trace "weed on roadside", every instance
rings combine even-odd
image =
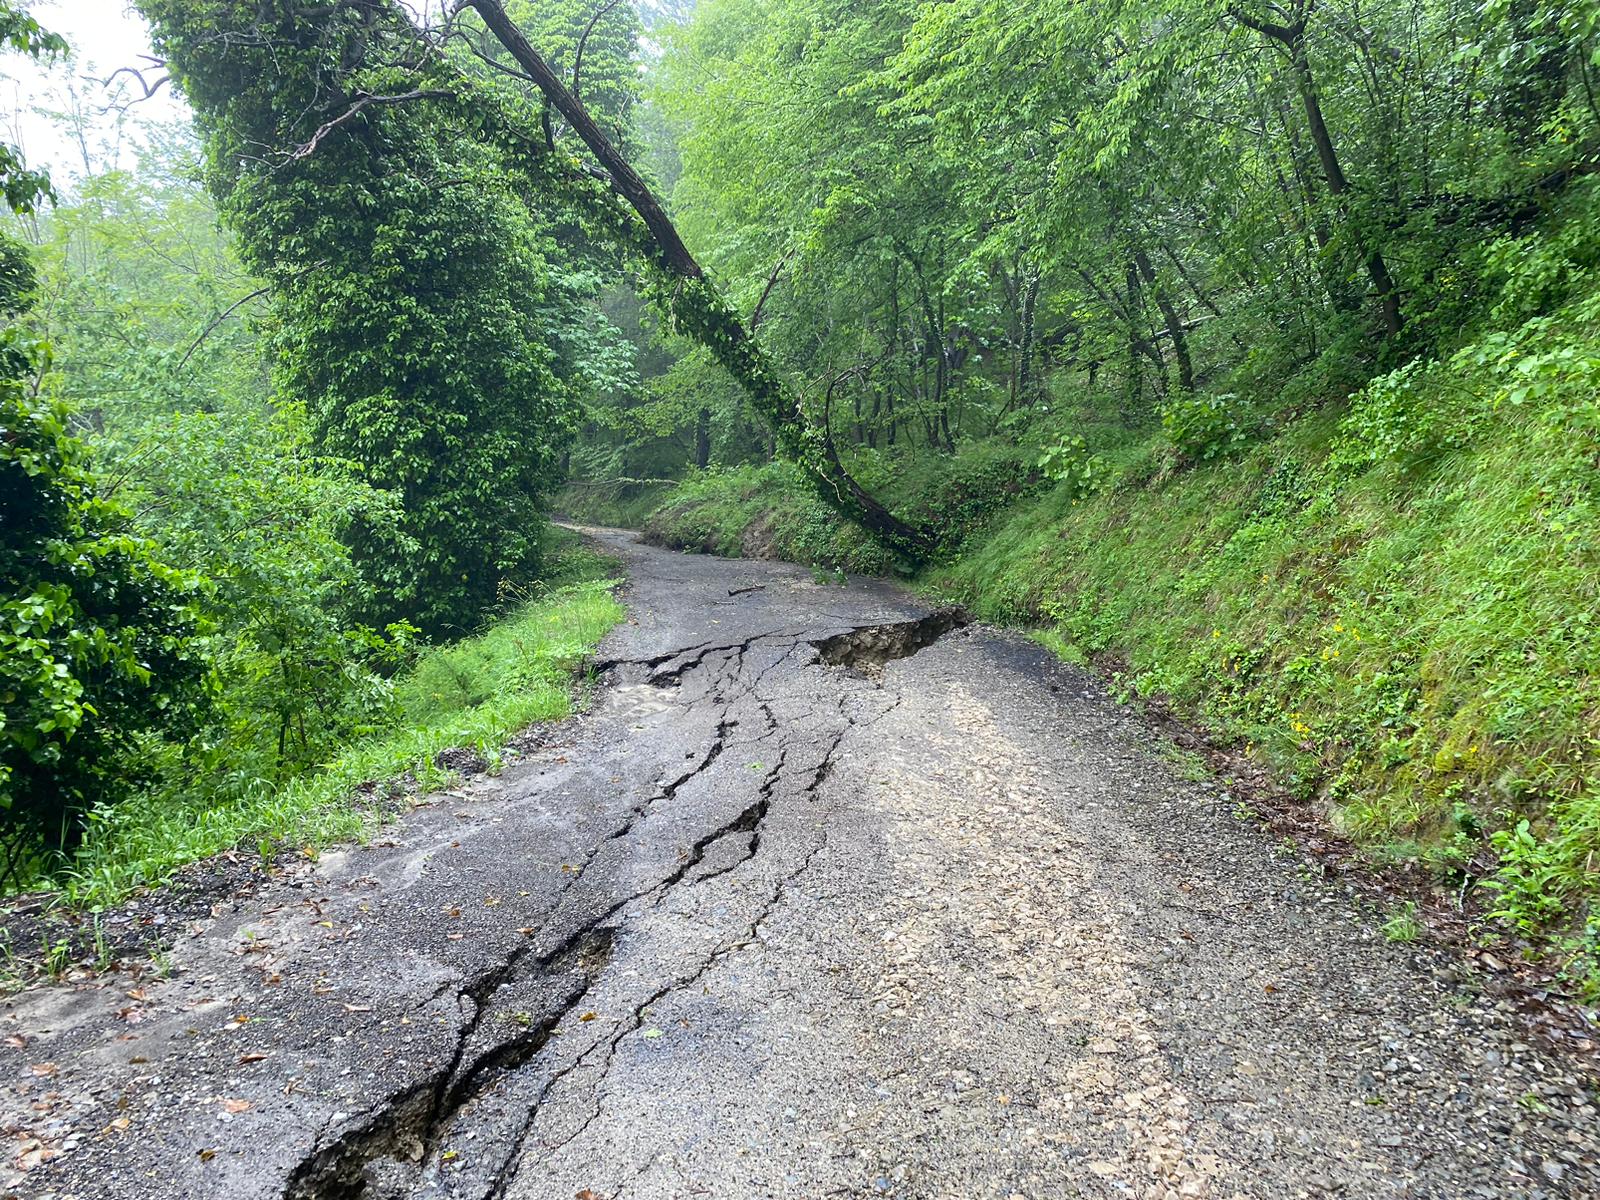
[[[1387,941],[1398,943],[1410,943],[1416,941],[1421,934],[1422,928],[1417,912],[1417,905],[1411,901],[1406,901],[1392,911],[1380,928]]]

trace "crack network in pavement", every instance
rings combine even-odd
[[[849,711],[853,690],[825,684],[814,698],[832,701],[832,712],[809,711],[785,720],[774,706],[782,699],[761,695],[769,676],[783,664],[806,670],[793,656],[801,646],[811,649],[810,666],[842,667],[882,688],[885,663],[914,654],[970,620],[961,610],[945,609],[911,620],[857,626],[816,640],[781,631],[760,632],[738,640],[712,641],[642,659],[610,659],[596,665],[602,674],[643,671],[650,686],[677,690],[692,676],[706,674],[704,692],[687,707],[712,706],[719,716],[711,743],[690,767],[630,806],[624,819],[599,841],[565,885],[544,926],[554,925],[604,846],[644,835],[651,816],[692,782],[711,773],[729,745],[776,744],[774,765],[765,770],[749,803],[696,838],[666,874],[591,913],[542,953],[531,936],[486,970],[455,988],[462,1017],[448,1062],[369,1110],[301,1161],[285,1185],[285,1200],[382,1200],[417,1195],[438,1178],[444,1148],[476,1101],[523,1073],[549,1071],[528,1096],[508,1138],[492,1151],[479,1145],[478,1156],[498,1153],[498,1163],[474,1191],[483,1200],[499,1198],[516,1178],[539,1113],[567,1079],[603,1055],[589,1092],[586,1115],[577,1128],[545,1151],[550,1153],[582,1137],[603,1109],[599,1091],[622,1040],[642,1027],[652,1006],[703,978],[723,960],[754,942],[790,887],[828,843],[825,823],[796,865],[775,881],[741,930],[659,985],[566,1065],[551,1071],[542,1054],[565,1020],[582,1007],[625,937],[631,907],[646,901],[653,911],[683,882],[697,888],[735,872],[760,854],[767,822],[776,803],[816,800],[851,730],[871,725],[900,701],[860,722]],[[818,739],[817,721],[831,725],[808,779],[787,784],[797,763],[795,747]],[[724,839],[740,839],[734,856],[697,875],[696,871]],[[539,997],[537,1012],[507,1012],[504,995]],[[765,728],[746,742],[732,743],[733,734],[753,715]],[[778,656],[752,672],[747,664],[754,650],[769,643]]]

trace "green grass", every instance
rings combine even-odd
[[[647,537],[664,546],[725,556],[775,558],[824,570],[886,575],[902,570],[893,556],[824,503],[793,464],[779,462],[764,465],[717,468],[692,474],[669,493],[643,524]],[[894,454],[857,447],[848,466],[858,480],[884,497],[892,509],[950,533],[943,555],[957,553],[962,535],[1036,488],[1035,453],[1000,438],[969,445],[959,456]]]
[[[892,557],[820,501],[806,485],[797,468],[785,462],[696,472],[678,486],[644,523],[645,533],[651,541],[673,548],[733,557],[770,557],[831,571],[836,569],[873,574],[889,573],[893,564]]]
[[[562,719],[572,711],[574,675],[600,639],[625,612],[613,594],[616,581],[599,576],[607,564],[584,552],[575,573],[587,576],[520,604],[477,636],[427,651],[397,683],[391,713],[381,728],[351,745],[322,766],[275,786],[262,783],[225,803],[217,803],[202,782],[180,797],[134,797],[96,818],[63,890],[66,901],[87,908],[114,902],[136,888],[161,882],[181,865],[242,845],[269,851],[284,844],[311,849],[364,834],[382,819],[381,806],[361,800],[363,793],[410,775],[423,790],[445,786],[450,776],[434,764],[440,751],[471,746],[493,763],[501,746],[514,734],[534,722]]]
[[[661,504],[672,490],[672,483],[653,480],[620,480],[602,481],[572,480],[557,493],[552,502],[553,512],[581,523],[627,529],[641,529],[649,514]]]
[[[1406,901],[1393,909],[1381,926],[1381,932],[1388,941],[1398,943],[1410,943],[1415,941],[1421,936],[1422,928],[1417,912],[1417,907],[1414,902]]]
[[[1062,662],[1077,666],[1089,666],[1089,659],[1081,648],[1066,639],[1056,629],[1035,629],[1028,632],[1029,638],[1049,650]]]

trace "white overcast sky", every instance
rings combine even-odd
[[[86,117],[88,151],[94,171],[133,165],[133,151],[150,125],[188,120],[189,108],[164,85],[153,98],[126,106],[119,114],[115,106],[142,94],[137,81],[123,75],[119,81],[120,96],[103,82],[121,67],[149,68],[143,57],[151,52],[147,26],[128,0],[24,0],[24,6],[47,28],[64,36],[73,48],[72,60],[45,69],[19,55],[0,51],[0,139],[21,147],[30,166],[49,168],[59,190],[70,191],[73,181],[84,174],[84,149],[68,126],[47,114],[75,110]],[[694,9],[694,0],[635,0],[648,24],[687,17]],[[438,13],[442,0],[404,0],[418,15]],[[145,73],[152,82],[162,73],[157,69]]]
[[[96,169],[131,165],[130,152],[149,124],[187,118],[188,108],[164,86],[153,99],[129,106],[123,119],[106,110],[116,99],[102,82],[119,68],[148,66],[139,56],[151,53],[147,27],[125,0],[33,0],[25,5],[44,27],[64,36],[73,47],[73,60],[45,69],[9,52],[0,58],[0,136],[21,146],[31,166],[49,168],[58,185],[68,185],[83,172],[83,153],[73,135],[39,110],[63,111],[76,107],[91,120],[90,152]],[[123,77],[124,100],[142,94],[135,81]]]

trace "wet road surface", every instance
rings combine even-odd
[[[33,989],[0,1007],[6,1087],[0,1118],[33,1169],[0,1174],[0,1193],[31,1197],[502,1197],[528,1200],[809,1197],[1525,1197],[1598,1195],[1594,1103],[1567,1067],[1542,1057],[1461,969],[1384,941],[1350,899],[1234,815],[1232,804],[1082,673],[1018,638],[962,623],[880,583],[826,586],[796,567],[682,556],[593,531],[628,568],[630,618],[605,641],[595,707],[497,778],[472,780],[357,846],[324,854],[180,933],[170,980]]]

